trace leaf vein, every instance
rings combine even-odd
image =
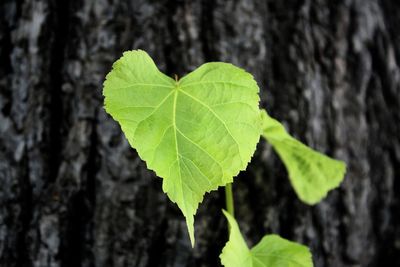
[[[158,110],[162,105],[170,96],[175,91],[171,91],[171,92],[167,94],[167,95],[155,108],[152,112],[143,119],[140,121],[139,121],[137,125],[139,126],[139,124],[146,120]],[[138,126],[135,130],[134,136],[136,136],[136,131],[139,127]]]
[[[162,135],[162,136],[157,144],[154,148],[153,150],[156,151],[162,142],[165,136],[165,135],[169,128],[170,128],[174,125],[170,124],[172,125],[167,126],[164,131]],[[151,161],[151,165],[153,164],[155,157],[156,152],[155,154],[154,152],[153,157]]]
[[[197,169],[198,169],[196,165],[189,159],[188,158],[181,155],[180,156],[182,159],[182,163],[183,165],[186,169],[190,175],[192,181],[200,188],[203,186],[195,179],[193,174],[189,167],[187,165],[184,161],[183,158],[184,160],[184,158],[189,160],[194,164]],[[199,170],[201,173],[206,179],[208,181],[207,177]],[[194,192],[199,190],[192,190]]]
[[[229,129],[225,122],[221,119],[217,113],[208,105],[202,101],[188,93],[182,90],[181,91],[181,92],[194,100],[208,109],[223,125],[227,131],[230,136],[234,141],[237,146],[237,148],[239,153],[239,157],[241,162],[241,166],[244,163],[241,156],[239,143],[237,141],[232,134]]]
[[[185,199],[184,195],[183,182],[181,172],[181,170],[179,158],[180,154],[179,155],[177,136],[176,117],[176,109],[178,93],[178,90],[173,90],[174,94],[173,111],[173,117],[174,135],[175,140],[176,158],[178,166],[178,171],[181,188],[181,195],[182,199]],[[186,212],[187,210],[187,209],[185,201],[182,201],[183,208]]]
[[[146,86],[161,87],[166,88],[173,89],[173,86],[172,85],[170,86],[159,84],[153,84],[139,83],[135,83],[127,86],[115,88],[112,89],[116,90],[120,90],[127,89],[137,86]]]
[[[231,85],[243,88],[249,88],[249,86],[244,85],[231,82],[219,81],[212,81],[206,82],[202,81],[204,82],[194,82],[182,85],[183,86],[180,86],[181,89],[186,87],[191,86],[207,84],[212,84],[219,83]]]
[[[181,131],[177,128],[176,129],[179,133],[180,134],[186,139],[201,150],[202,151],[208,155],[214,162],[218,164],[218,165],[221,169],[222,174],[223,173],[223,169],[221,164],[212,156],[211,155],[211,154],[202,147],[189,138]]]

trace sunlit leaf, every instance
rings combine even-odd
[[[148,168],[155,171],[157,175],[163,179],[163,189],[172,201],[176,203],[185,216],[192,245],[194,244],[194,215],[205,193],[231,182],[240,171],[245,169],[253,154],[261,133],[261,123],[258,92],[259,88],[251,75],[238,67],[225,63],[207,63],[177,81],[160,72],[147,53],[140,50],[126,52],[113,66],[113,70],[107,76],[104,85],[105,109],[120,125],[131,146],[136,149],[139,155],[146,163]]]
[[[229,240],[224,247],[220,257],[222,265],[226,267],[311,267],[313,266],[311,254],[309,250],[306,246],[293,242],[287,240],[282,238],[277,235],[265,235],[260,242],[250,250],[247,246],[242,236],[238,225],[235,219],[227,212],[223,211],[230,225],[230,233]]]

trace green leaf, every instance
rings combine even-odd
[[[263,238],[251,251],[253,258],[253,267],[272,267],[276,266],[299,267],[313,267],[312,256],[309,250],[306,246],[284,239],[277,235],[268,235],[263,237]]]
[[[105,109],[120,125],[131,146],[136,149],[140,157],[145,160],[148,168],[155,171],[157,175],[163,179],[163,189],[172,201],[176,203],[185,216],[192,245],[194,244],[194,215],[205,193],[231,182],[240,171],[245,169],[253,154],[261,133],[261,123],[258,92],[259,88],[251,75],[238,67],[225,63],[206,63],[180,80],[176,81],[160,72],[146,52],[139,50],[126,52],[113,66],[113,70],[108,74],[104,83]]]
[[[346,166],[343,161],[336,160],[311,149],[289,135],[281,124],[276,120],[270,117],[265,110],[262,110],[263,132],[262,134],[273,147],[276,151],[285,165],[288,171],[290,180],[299,198],[304,202],[311,205],[318,203],[321,199],[325,197],[330,190],[339,186],[344,177]]]
[[[228,221],[229,225],[230,232],[229,239],[222,251],[220,257],[222,265],[226,267],[243,267],[252,266],[252,257],[249,249],[245,241],[242,236],[238,225],[235,219],[227,212],[224,209],[223,212]]]
[[[223,211],[230,225],[230,233],[229,240],[224,247],[220,257],[222,265],[226,267],[312,267],[313,265],[311,255],[307,247],[297,243],[289,241],[280,237],[277,235],[265,235],[262,239],[256,246],[249,250],[240,232],[239,226],[234,218],[227,212]]]

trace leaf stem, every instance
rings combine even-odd
[[[226,184],[225,188],[226,206],[227,211],[233,218],[234,216],[234,205],[232,189],[232,183],[227,183],[229,184]]]

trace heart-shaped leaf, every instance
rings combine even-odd
[[[194,215],[205,193],[231,182],[240,171],[245,169],[253,154],[261,133],[261,118],[258,105],[259,99],[258,93],[259,89],[251,74],[228,63],[207,63],[177,81],[161,73],[146,52],[139,50],[126,52],[113,66],[113,70],[108,74],[104,83],[105,109],[119,123],[130,144],[146,162],[148,168],[155,171],[159,177],[163,178],[163,189],[172,201],[176,203],[185,216],[192,245],[194,244]]]

